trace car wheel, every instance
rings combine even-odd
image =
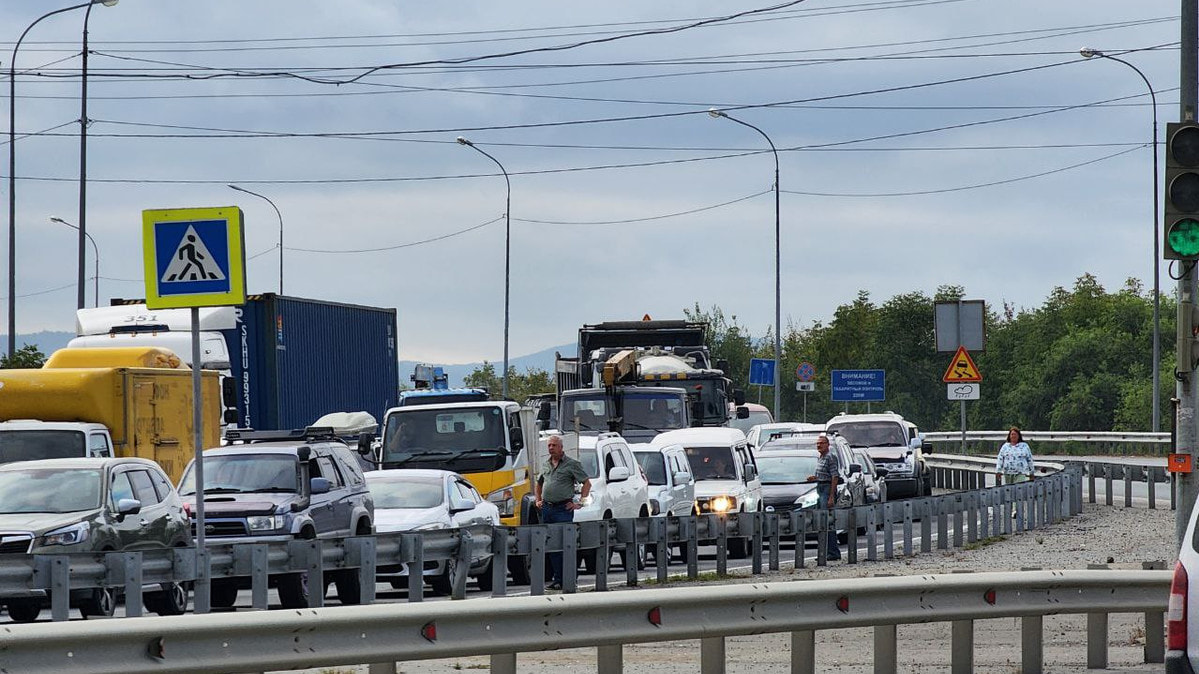
[[[644,544],[636,544],[635,558],[636,568],[641,571],[646,568],[646,548]],[[626,545],[626,548],[619,551],[622,566],[625,570],[629,569],[628,549]]]
[[[529,559],[527,555],[516,555],[508,557],[508,570],[514,585],[529,585],[531,580],[530,567]]]
[[[277,590],[282,608],[308,608],[309,588],[309,580],[308,573],[299,573],[287,574],[280,577],[277,583]]]
[[[145,593],[143,603],[146,609],[161,616],[170,615],[180,615],[186,612],[188,601],[188,592],[181,583],[161,583],[161,590]]]
[[[15,599],[7,601],[7,609],[10,617],[14,622],[23,623],[27,623],[36,621],[41,611],[41,598],[30,598],[28,599]]]
[[[338,572],[334,578],[334,583],[338,600],[343,605],[356,605],[361,603],[361,586],[359,574],[357,570],[347,570]]]
[[[83,618],[98,617],[112,617],[116,607],[116,598],[114,590],[110,588],[96,588],[91,590],[79,607],[80,612]]]
[[[457,562],[453,559],[447,560],[445,569],[442,574],[430,577],[429,581],[434,594],[440,596],[447,596],[452,593],[453,585],[453,577]]]
[[[735,559],[743,559],[749,556],[749,538],[737,537],[739,538],[729,538],[727,541],[728,556]]]
[[[481,591],[491,591],[494,586],[494,582],[492,561],[489,560],[484,570],[480,573],[474,576],[476,584]]]
[[[216,608],[226,608],[231,607],[235,604],[238,592],[238,588],[237,584],[232,582],[216,581],[211,581],[210,592],[210,606]]]
[[[598,564],[598,550],[593,549],[589,550],[585,550],[579,553],[579,557],[581,558],[584,573],[588,575],[595,575]]]

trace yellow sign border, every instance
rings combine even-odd
[[[243,214],[238,206],[222,207],[159,209],[147,209],[142,211],[143,267],[147,308],[155,309],[242,305],[246,300],[245,257]],[[230,290],[225,293],[206,293],[163,296],[159,294],[155,240],[157,223],[189,222],[203,220],[225,220],[228,240]]]
[[[965,346],[960,346],[952,359],[943,376],[943,383],[951,384],[958,383],[979,383],[983,380],[981,373]],[[969,366],[969,370],[976,375],[972,377],[968,376],[958,377],[954,371],[954,365],[963,355]]]

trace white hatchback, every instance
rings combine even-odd
[[[590,480],[591,486],[588,497],[580,499],[580,506],[574,512],[574,521],[591,521],[614,518],[627,518],[648,517],[653,513],[650,502],[648,483],[627,442],[617,433],[602,433],[597,436],[583,435],[578,437],[578,458]],[[595,573],[597,560],[595,550],[580,552],[586,573]],[[644,545],[639,545],[636,560],[639,567],[644,567]],[[622,549],[621,557],[624,561],[627,557]]]
[[[685,450],[681,445],[673,445],[633,444],[631,448],[648,481],[651,500],[657,502],[658,514],[665,516],[682,516],[698,514],[695,498],[695,482]]]

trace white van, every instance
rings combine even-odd
[[[671,431],[657,435],[652,444],[658,446],[677,444],[684,447],[695,481],[695,495],[699,513],[759,512],[763,509],[761,484],[753,454],[749,449],[744,433],[737,429],[718,427],[702,427]],[[741,558],[749,555],[749,538],[731,538],[728,542],[729,556]]]

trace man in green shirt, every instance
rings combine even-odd
[[[576,483],[582,485],[581,497],[586,498],[589,494],[591,486],[589,478],[579,461],[564,455],[561,436],[553,435],[546,440],[549,458],[542,468],[541,472],[535,484],[536,505],[540,510],[542,522],[548,524],[573,521],[574,511],[578,506],[574,500]],[[552,578],[549,589],[561,589],[563,577],[563,556],[561,552],[548,554],[552,572]]]

